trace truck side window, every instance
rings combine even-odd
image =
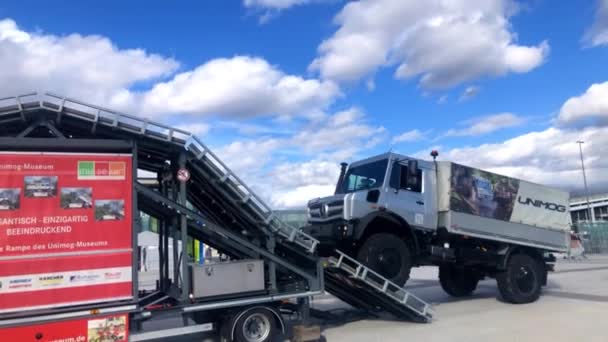
[[[416,176],[412,177],[408,180],[407,178],[408,174],[408,166],[399,164],[394,166],[391,175],[390,183],[393,188],[397,188],[415,192],[421,192],[422,186],[422,170],[417,168],[416,172]]]
[[[422,186],[422,170],[418,168],[416,171],[415,176],[413,176],[408,179],[408,167],[404,165],[401,165],[401,178],[400,182],[401,188],[410,191],[417,192],[421,192]]]

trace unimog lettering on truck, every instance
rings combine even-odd
[[[344,165],[333,196],[311,200],[308,204],[308,226],[303,229],[321,241],[321,251],[328,251],[335,247],[345,250],[360,261],[398,284],[404,284],[408,279],[412,267],[426,265],[439,265],[439,279],[444,290],[449,294],[457,297],[469,295],[475,290],[479,281],[486,277],[496,278],[501,294],[506,301],[514,303],[528,303],[537,299],[555,260],[552,253],[568,251],[569,245],[570,217],[568,213],[568,193],[540,185],[449,162],[435,160],[438,154],[432,151],[433,161],[420,160],[393,153],[387,153],[353,163],[348,168]]]

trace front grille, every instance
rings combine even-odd
[[[328,218],[333,216],[342,215],[343,207],[343,200],[337,200],[327,203],[321,202],[317,202],[309,205],[308,211],[309,215],[309,218],[316,219]]]

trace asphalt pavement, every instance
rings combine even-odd
[[[608,256],[590,256],[589,258],[573,261],[559,261],[555,271],[549,274],[548,286],[544,288],[543,295],[537,302],[523,305],[515,305],[502,302],[494,280],[481,281],[474,296],[463,299],[453,299],[443,292],[437,281],[437,268],[427,267],[414,269],[407,287],[415,294],[433,304],[436,316],[432,323],[423,324],[368,317],[361,317],[354,321],[339,321],[323,325],[323,335],[327,341],[377,342],[404,341],[494,341],[573,342],[577,341],[608,342]],[[350,310],[349,306],[330,295],[324,295],[313,298],[312,307],[323,310]],[[195,336],[190,338],[168,339],[164,341],[217,341],[214,337]]]

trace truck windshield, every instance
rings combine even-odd
[[[383,183],[388,163],[388,159],[385,159],[377,161],[371,163],[357,166],[350,168],[346,174],[339,193],[347,193],[367,189],[380,187]]]

